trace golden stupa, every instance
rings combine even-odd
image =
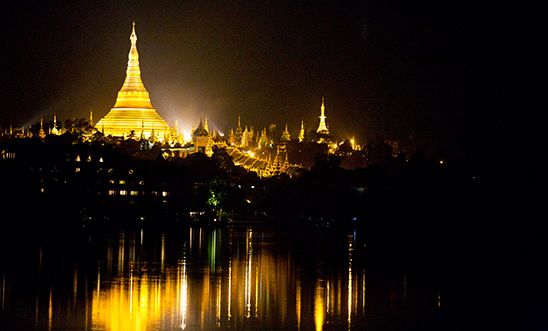
[[[148,138],[153,134],[157,140],[163,141],[169,132],[169,126],[156,111],[153,107],[150,100],[149,95],[141,79],[141,72],[139,64],[139,56],[136,45],[137,39],[134,22],[130,38],[131,46],[128,57],[128,64],[124,84],[119,92],[114,106],[107,115],[97,122],[96,129],[102,132],[106,135],[111,135],[117,137],[128,137],[133,132],[135,137],[141,137]]]

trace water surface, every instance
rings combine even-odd
[[[412,272],[387,263],[370,263],[364,231],[352,228],[335,230],[310,227],[296,231],[270,226],[226,226],[220,227],[176,226],[166,230],[116,227],[98,230],[43,231],[5,235],[2,251],[0,326],[6,330],[218,330],[233,329],[331,330],[436,329],[443,321],[445,301],[443,287],[436,275]]]

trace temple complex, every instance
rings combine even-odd
[[[114,106],[107,115],[97,122],[95,127],[104,134],[116,137],[127,137],[131,134],[138,136],[142,136],[147,139],[151,136],[155,136],[158,140],[163,141],[169,136],[169,126],[156,111],[151,103],[149,94],[144,85],[141,78],[141,72],[139,64],[139,56],[136,43],[137,39],[135,28],[135,22],[130,37],[131,45],[128,57],[128,62],[124,84],[119,92]]]

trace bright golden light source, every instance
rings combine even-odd
[[[163,141],[165,137],[169,134],[169,127],[162,117],[156,112],[151,103],[148,92],[142,82],[139,61],[139,56],[136,44],[137,39],[134,23],[131,38],[131,46],[128,58],[128,62],[124,84],[118,94],[116,102],[111,111],[96,124],[96,129],[102,131],[106,135],[110,135],[118,137],[128,137],[132,131],[135,138],[142,136],[148,140],[152,135],[159,141]]]
[[[325,294],[322,280],[318,279],[316,283],[314,294],[314,317],[315,331],[319,331],[323,330],[323,326],[325,317],[325,309],[324,304],[325,298]]]

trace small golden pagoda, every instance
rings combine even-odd
[[[304,140],[305,136],[304,122],[305,121],[301,120],[301,126],[298,137],[298,141],[301,142]]]
[[[325,111],[324,98],[322,98],[321,113],[320,117],[319,115],[320,120],[318,128],[316,132],[320,134],[329,134],[329,130],[327,126],[326,121],[327,116],[325,116]]]
[[[156,111],[151,103],[148,92],[143,84],[141,77],[141,72],[139,64],[139,56],[136,45],[137,39],[134,21],[132,32],[130,37],[131,45],[128,57],[128,64],[124,83],[118,94],[116,102],[114,106],[107,115],[97,122],[96,129],[101,131],[106,135],[111,135],[117,137],[128,137],[133,130],[134,136],[138,136],[141,132],[146,140],[153,134],[161,140],[168,136],[169,132],[169,126],[164,120]]]

